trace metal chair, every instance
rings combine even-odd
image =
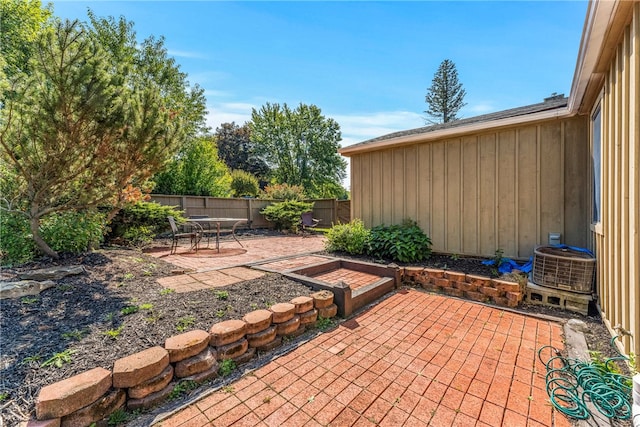
[[[312,228],[316,226],[322,220],[313,218],[313,212],[309,211],[301,214],[301,218],[299,223],[299,227],[304,238],[305,233],[309,234],[308,228]]]
[[[197,252],[197,246],[201,237],[201,232],[197,231],[184,232],[180,232],[176,224],[175,219],[172,215],[167,217],[171,227],[172,237],[172,242],[170,254],[176,253],[180,237],[181,238],[185,238],[189,237],[191,246],[190,250],[196,249]]]

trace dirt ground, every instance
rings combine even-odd
[[[83,265],[86,273],[58,280],[56,287],[46,290],[38,296],[0,300],[0,415],[5,426],[12,426],[35,416],[34,406],[39,388],[98,366],[110,369],[116,359],[156,345],[162,345],[167,337],[195,329],[208,330],[215,323],[224,320],[241,318],[245,313],[312,292],[306,286],[275,274],[229,286],[223,289],[183,293],[167,292],[155,280],[170,275],[175,266],[136,250],[117,248],[105,248],[82,256],[64,257],[56,261],[46,259],[2,271],[4,277],[9,279],[22,271],[59,265]],[[578,318],[588,323],[587,340],[591,349],[599,351],[606,357],[614,355],[609,334],[598,316],[586,316],[525,304],[521,309],[526,312],[547,314],[564,318]],[[481,264],[481,259],[436,255],[422,265],[478,274],[493,275],[492,268]]]

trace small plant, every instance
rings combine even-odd
[[[111,312],[107,314],[106,313],[105,320],[109,322],[113,322],[113,320],[115,320],[117,313],[115,312]]]
[[[23,359],[21,363],[24,364],[28,364],[32,362],[39,362],[41,359],[41,355],[37,354],[35,354],[37,355],[29,356]]]
[[[180,332],[182,332],[189,328],[191,326],[195,324],[195,318],[192,316],[187,316],[179,319],[176,325],[176,329]]]
[[[329,318],[327,318],[319,317],[317,321],[316,322],[316,327],[321,330],[325,330],[329,328],[333,325],[333,321]]]
[[[153,304],[149,303],[146,303],[139,305],[139,309],[142,310],[146,310],[146,311],[154,309],[153,308]]]
[[[167,295],[172,293],[175,292],[173,289],[169,288],[165,288],[160,291],[160,295]]]
[[[125,307],[119,311],[124,316],[129,315],[135,313],[139,311],[139,306],[135,305],[133,305]]]
[[[372,228],[369,247],[369,254],[377,258],[410,263],[423,260],[430,257],[432,243],[428,236],[422,231],[415,221],[407,219],[400,225],[386,226],[382,225]]]
[[[271,397],[269,396],[267,396],[263,398],[263,403],[267,404],[270,403],[271,399]]]
[[[258,308],[258,304],[254,303],[252,303],[251,302],[250,307],[253,310],[257,310]]]
[[[224,310],[220,309],[222,310],[217,310],[216,313],[216,317],[221,318],[225,316],[226,314],[226,310]]]
[[[181,381],[175,385],[173,389],[169,395],[169,400],[173,400],[178,398],[190,391],[195,389],[198,387],[198,383],[194,381],[188,380],[186,381]]]
[[[2,402],[6,401],[9,397],[10,396],[8,392],[4,392],[0,393],[0,402]]]
[[[68,284],[62,284],[57,286],[56,285],[56,290],[58,290],[64,292],[68,291],[73,289],[73,286]]]
[[[109,416],[108,423],[109,426],[117,426],[121,424],[123,424],[128,421],[128,414],[121,408],[120,408],[116,410]]]
[[[123,280],[128,281],[133,280],[135,277],[136,276],[132,273],[128,272],[123,275]]]
[[[102,333],[106,336],[114,340],[118,338],[122,331],[124,326],[121,326],[115,329],[111,329],[104,332]]]
[[[24,297],[22,298],[21,299],[21,303],[27,305],[33,304],[39,301],[38,297]]]
[[[228,291],[217,291],[214,293],[217,299],[222,300],[227,300],[229,296],[229,295]]]
[[[234,387],[230,385],[225,385],[227,386],[222,387],[222,391],[225,393],[230,394],[234,392],[235,391]]]
[[[456,261],[460,259],[460,255],[456,253],[452,254],[451,253],[450,258],[451,260]]]
[[[76,351],[69,349],[61,352],[56,353],[50,358],[41,364],[41,367],[56,366],[54,367],[60,368],[66,363],[70,363],[72,359],[71,355]]]
[[[86,330],[76,330],[69,332],[63,333],[61,337],[67,340],[73,339],[74,340],[80,341],[87,332]]]
[[[346,224],[338,224],[329,229],[326,235],[326,240],[325,247],[328,252],[345,252],[351,254],[362,254],[366,252],[368,248],[371,235],[371,231],[365,227],[362,220],[356,218]]]

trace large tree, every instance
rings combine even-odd
[[[263,185],[266,184],[265,179],[269,173],[269,168],[265,162],[255,155],[253,144],[250,139],[250,131],[248,123],[241,126],[233,123],[223,123],[220,127],[216,128],[215,134],[217,142],[219,156],[231,170],[241,170],[249,173],[255,176],[261,181]]]
[[[203,136],[187,144],[163,172],[157,174],[154,180],[156,184],[153,192],[161,194],[177,194],[222,197],[228,197],[231,193],[231,174],[224,162],[218,156],[218,150],[215,143],[215,138],[211,136]]]
[[[323,193],[323,189],[341,187],[340,182],[346,177],[346,162],[339,154],[341,135],[338,123],[330,118],[325,118],[317,106],[301,104],[295,109],[288,108],[287,104],[282,105],[268,103],[257,110],[253,108],[251,121],[249,125],[251,130],[251,140],[255,145],[255,152],[270,166],[273,182],[303,186],[307,195],[311,197],[332,196]]]
[[[2,194],[1,209],[22,213],[28,218],[33,239],[43,252],[53,257],[58,256],[40,236],[40,222],[43,217],[56,212],[82,210],[105,205],[113,206],[112,214],[147,186],[148,179],[163,166],[182,144],[192,139],[204,129],[205,103],[203,92],[198,86],[190,88],[185,75],[168,55],[162,39],[149,38],[140,43],[136,40],[133,24],[123,19],[100,19],[90,14],[91,24],[67,21],[58,23],[52,31],[41,31],[31,53],[26,73],[18,73],[10,82],[12,92],[0,110],[0,154],[8,172],[2,176],[2,188],[10,192]]]
[[[455,64],[450,59],[445,59],[440,65],[434,75],[431,86],[426,94],[425,101],[429,106],[425,112],[430,117],[426,120],[431,123],[445,123],[456,120],[458,111],[465,106],[464,99],[466,93],[458,79],[458,73]]]

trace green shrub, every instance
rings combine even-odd
[[[288,201],[274,203],[264,208],[261,212],[267,220],[273,222],[277,230],[290,230],[294,232],[297,232],[299,220],[302,213],[310,211],[313,207],[313,203],[291,200],[286,200]]]
[[[372,228],[371,233],[368,253],[377,258],[403,262],[414,262],[423,260],[429,257],[431,253],[431,241],[418,226],[417,223],[411,220],[405,220],[402,225],[398,225],[386,226],[382,225]]]
[[[368,248],[371,231],[365,227],[361,219],[357,218],[346,224],[338,224],[333,226],[326,234],[326,239],[325,247],[327,251],[332,252],[340,251],[352,254],[364,254]]]
[[[110,224],[111,230],[107,238],[110,240],[123,239],[125,244],[134,245],[142,245],[148,243],[157,235],[169,229],[169,224],[167,220],[167,216],[174,216],[179,223],[182,218],[182,211],[176,209],[176,207],[161,205],[155,202],[138,202],[119,211]]]
[[[42,237],[55,252],[80,253],[99,246],[103,239],[105,231],[104,214],[93,211],[79,212],[74,212],[70,211],[51,214],[41,220],[41,233]]]
[[[36,246],[31,235],[28,218],[26,216],[12,212],[0,211],[0,245],[1,261],[2,265],[15,265],[24,263],[34,258],[37,251]]]
[[[241,170],[234,170],[231,174],[232,181],[231,182],[231,189],[233,193],[233,197],[245,197],[243,196],[253,197],[257,196],[260,190],[258,179],[251,173]]]
[[[275,184],[271,185],[267,185],[265,188],[261,198],[265,199],[286,200],[284,201],[291,200],[300,201],[305,198],[304,189],[303,187],[295,185],[283,184]]]

